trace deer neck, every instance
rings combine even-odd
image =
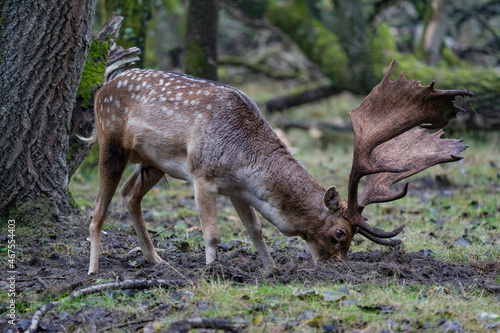
[[[319,226],[315,225],[321,222],[327,211],[323,199],[326,189],[308,172],[298,162],[290,153],[276,152],[268,157],[270,165],[279,166],[269,169],[265,177],[249,177],[249,182],[253,184],[245,194],[246,200],[265,218],[279,229],[283,234],[290,236],[303,235],[305,231]]]

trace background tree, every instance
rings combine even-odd
[[[184,72],[195,76],[213,80],[217,80],[217,36],[219,21],[219,11],[216,0],[190,0],[188,8],[186,42],[186,52],[184,62]]]
[[[71,0],[67,1],[49,0],[42,2],[34,0],[19,1],[9,0],[2,2],[1,12],[0,51],[0,171],[0,218],[16,215],[23,222],[33,219],[39,220],[48,219],[54,221],[72,212],[68,191],[68,171],[66,158],[70,126],[71,115],[82,71],[91,40],[91,32],[95,8],[95,0]]]

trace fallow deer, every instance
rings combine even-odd
[[[365,206],[372,203],[396,200],[406,195],[407,187],[400,193],[390,192],[391,185],[433,165],[462,159],[458,154],[468,147],[453,139],[441,139],[442,131],[432,133],[426,130],[441,128],[462,109],[453,103],[456,96],[474,96],[467,90],[434,90],[434,82],[424,87],[419,82],[409,81],[402,75],[394,82],[388,77],[395,61],[388,68],[382,81],[350,115],[355,133],[353,162],[348,184],[348,202],[341,199],[335,187],[327,189],[303,168],[273,131],[253,102],[241,91],[219,83],[166,71],[135,69],[124,72],[101,88],[95,96],[96,134],[85,141],[100,141],[99,187],[90,228],[91,246],[89,274],[97,271],[101,232],[109,204],[128,161],[137,164],[134,172],[121,188],[125,206],[135,227],[145,259],[154,263],[163,262],[153,247],[141,213],[141,199],[165,175],[192,182],[206,248],[206,265],[214,261],[219,238],[216,213],[216,198],[218,194],[228,196],[252,240],[267,272],[275,270],[276,266],[263,240],[261,226],[255,210],[287,236],[301,236],[308,245],[314,261],[332,259],[338,261],[345,259],[354,235],[359,233],[374,242],[385,245],[399,244],[400,240],[391,238],[400,233],[404,226],[389,232],[370,226],[362,215]],[[358,200],[359,180],[366,175],[366,183]]]

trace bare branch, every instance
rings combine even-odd
[[[56,306],[63,302],[94,293],[112,289],[147,289],[153,287],[161,287],[165,288],[176,287],[180,287],[185,285],[184,281],[174,280],[149,279],[147,280],[125,280],[121,282],[107,283],[108,284],[97,285],[82,289],[72,292],[70,295],[59,301],[54,301],[43,305],[43,306],[36,310],[31,322],[30,326],[24,333],[32,333],[36,331],[41,320],[44,315]]]

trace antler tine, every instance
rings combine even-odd
[[[396,246],[402,243],[400,239],[382,239],[375,236],[361,229],[361,230],[358,231],[359,233],[367,238],[373,242],[381,245],[390,246]]]
[[[418,126],[433,129],[441,129],[459,112],[466,111],[454,103],[455,96],[475,96],[472,92],[465,90],[436,90],[434,81],[427,86],[422,86],[420,82],[408,81],[402,72],[396,81],[390,80],[390,73],[396,61],[392,61],[387,70],[380,84],[375,87],[360,105],[350,113],[354,131],[354,154],[348,189],[348,201],[344,216],[359,228],[359,233],[380,244],[389,245],[393,243],[382,238],[392,238],[403,230],[402,226],[390,232],[371,227],[361,215],[364,208],[370,203],[394,201],[407,195],[408,183],[401,192],[391,191],[390,187],[395,183],[438,163],[446,163],[460,159],[459,153],[467,148],[460,140],[450,139],[441,139],[443,131],[431,133],[424,129],[413,129]],[[367,176],[365,187],[358,202],[358,188],[361,178]]]

